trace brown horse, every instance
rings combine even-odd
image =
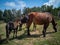
[[[10,21],[6,24],[5,28],[6,26],[6,38],[8,41],[9,37],[9,36],[13,29],[13,39],[15,35],[17,37],[18,26],[20,22],[17,20],[14,21]]]
[[[53,16],[51,16],[53,15],[47,12],[32,12],[28,14],[29,18],[29,21],[27,23],[27,34],[30,35],[30,30],[29,29],[32,22],[33,22],[35,29],[37,27],[35,25],[44,25],[43,28],[43,35],[45,38],[46,32],[46,30],[49,25],[49,23],[52,23],[53,27],[53,28],[55,31],[56,33],[57,31],[57,27],[56,29],[57,22],[56,24]]]

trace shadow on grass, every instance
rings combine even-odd
[[[44,34],[35,34],[28,36],[28,35],[24,33],[24,34],[21,35],[16,38],[18,39],[21,40],[19,39],[30,38],[36,38],[42,36]],[[46,32],[46,34],[51,34],[56,32]]]
[[[10,41],[14,39],[16,39],[21,40],[25,38],[36,38],[42,36],[44,34],[35,34],[28,36],[25,31],[24,33],[16,38],[15,36],[15,38],[11,38],[9,39]],[[0,41],[0,44],[6,44],[6,42],[7,44],[6,39],[4,39]],[[56,32],[46,32],[46,34],[51,34]]]

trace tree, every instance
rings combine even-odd
[[[14,17],[16,17],[16,13],[17,13],[16,9],[12,9],[12,13]]]
[[[31,12],[31,9],[30,8],[26,8],[26,6],[23,10],[23,14],[27,14]]]
[[[21,15],[21,10],[20,9],[16,11],[18,12],[16,13],[17,17],[20,17]]]
[[[11,10],[4,10],[3,17],[5,22],[11,21],[13,19],[12,15]]]
[[[53,5],[49,6],[48,5],[46,11],[52,13],[53,7]]]
[[[3,14],[3,18],[6,23],[8,18],[8,16],[7,18],[8,13],[6,9],[5,9]]]
[[[3,12],[4,11],[0,10],[0,20],[4,19],[3,18]]]
[[[47,7],[45,6],[47,5],[43,5],[42,7],[41,5],[41,10],[42,12],[46,12]]]

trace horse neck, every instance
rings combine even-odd
[[[32,22],[33,21],[33,17],[34,17],[32,13],[30,16],[29,14],[29,21]]]

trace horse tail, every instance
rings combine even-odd
[[[57,32],[57,28],[56,27],[57,23],[55,22],[54,18],[52,18],[52,22],[53,28],[55,31],[56,32]]]
[[[55,27],[57,24],[55,21],[53,17],[52,18],[52,23]]]

